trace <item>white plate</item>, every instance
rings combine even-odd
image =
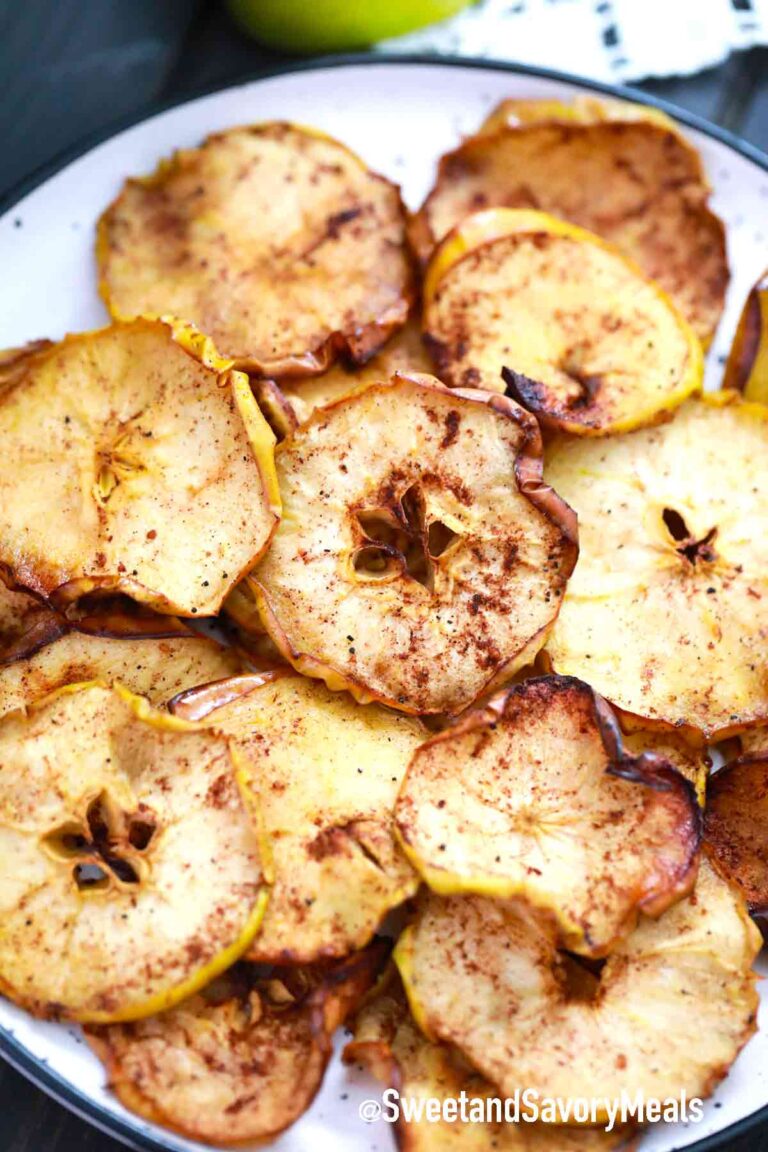
[[[97,294],[93,252],[94,222],[127,175],[148,172],[175,147],[196,145],[207,134],[239,123],[274,118],[302,121],[328,131],[355,149],[374,167],[402,184],[407,203],[416,206],[430,186],[436,157],[477,126],[490,107],[504,96],[567,97],[595,87],[557,76],[500,67],[375,60],[364,64],[339,62],[253,81],[173,107],[115,134],[28,190],[0,219],[0,249],[3,274],[0,289],[0,348],[104,324],[107,318]],[[203,1148],[141,1121],[123,1109],[105,1088],[103,1070],[74,1029],[37,1021],[0,1000],[0,1052],[61,1101],[106,1130],[142,1149],[187,1150]],[[689,132],[702,154],[714,188],[714,206],[727,223],[732,279],[726,314],[710,357],[708,383],[716,385],[744,293],[768,264],[768,160],[700,124]],[[357,1116],[360,1103],[368,1097],[380,1098],[381,1089],[365,1076],[345,1070],[335,1061],[311,1110],[272,1146],[282,1152],[375,1152],[387,1152],[395,1146],[385,1121],[367,1125]],[[752,1040],[713,1099],[706,1104],[704,1120],[694,1126],[659,1126],[642,1141],[642,1152],[666,1152],[698,1143],[699,1150],[721,1144],[708,1139],[768,1106],[768,995],[763,995],[763,1030]],[[735,1130],[721,1141],[725,1149]],[[768,975],[765,956],[760,971]]]

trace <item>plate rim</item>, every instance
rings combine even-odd
[[[85,135],[59,151],[16,182],[0,199],[0,218],[14,208],[21,200],[70,164],[121,132],[163,113],[217,93],[286,74],[353,66],[420,65],[494,71],[546,79],[575,85],[601,94],[635,102],[665,112],[682,124],[715,140],[768,172],[768,154],[731,131],[669,101],[629,85],[613,84],[580,76],[576,73],[513,62],[491,60],[480,57],[415,53],[358,52],[323,56],[268,65],[243,73],[224,83],[218,82],[199,87],[181,97],[153,101],[136,111],[112,120],[108,124]]]
[[[356,66],[407,65],[485,70],[553,80],[644,105],[667,113],[681,124],[715,140],[768,173],[768,153],[703,117],[632,86],[589,79],[570,72],[519,63],[453,55],[360,52],[322,56],[265,65],[228,81],[202,86],[178,98],[156,100],[78,139],[18,181],[0,199],[0,219],[14,209],[25,197],[73,163],[113,137],[156,116],[208,96],[282,75]],[[143,1129],[141,1117],[131,1121],[112,1113],[47,1065],[45,1061],[32,1055],[16,1036],[0,1025],[0,1056],[20,1074],[72,1112],[101,1131],[142,1152],[169,1152],[171,1146],[164,1137]],[[768,1101],[758,1109],[725,1128],[686,1146],[684,1152],[723,1152],[733,1139],[741,1138],[763,1124],[768,1135]]]

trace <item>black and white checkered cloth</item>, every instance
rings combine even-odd
[[[719,64],[734,50],[768,44],[768,0],[479,0],[452,19],[402,37],[380,43],[377,49],[391,53],[432,52],[518,62],[577,73],[601,81],[637,80],[652,76],[686,75]]]

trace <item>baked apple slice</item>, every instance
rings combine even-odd
[[[764,752],[745,755],[713,774],[709,783],[705,821],[705,846],[714,866],[741,891],[756,922],[768,940],[768,745]]]
[[[738,324],[736,333],[726,366],[723,386],[727,389],[735,389],[742,392],[748,400],[768,403],[768,272],[766,272],[752,288],[745,302]]]
[[[191,1139],[218,1146],[258,1142],[273,1138],[296,1121],[306,1111],[320,1087],[332,1050],[331,1035],[357,1006],[374,981],[382,959],[383,949],[378,944],[346,961],[319,969],[276,969],[270,973],[246,962],[237,965],[197,994],[164,1014],[134,1022],[86,1028],[86,1037],[106,1068],[110,1086],[127,1109]]]
[[[659,920],[646,920],[609,956],[592,991],[569,991],[560,955],[545,920],[524,906],[486,898],[425,896],[414,923],[399,940],[395,955],[417,1023],[429,1036],[452,1044],[507,1097],[523,1084],[566,1109],[577,1097],[620,1102],[623,1093],[661,1102],[710,1096],[756,1028],[758,998],[752,965],[762,942],[740,896],[703,861],[694,893],[668,910]],[[603,1123],[607,1115],[598,1109],[595,1122]]]
[[[520,897],[553,915],[563,947],[587,956],[604,957],[634,926],[640,911],[657,917],[695,885],[702,816],[693,787],[666,759],[647,751],[635,757],[623,749],[619,725],[609,707],[582,681],[554,676],[529,679],[498,696],[415,750],[397,800],[396,825],[409,859],[432,890],[442,894],[472,893],[503,898]]]
[[[704,361],[698,339],[666,295],[618,252],[599,237],[537,211],[497,209],[469,216],[450,233],[431,260],[424,283],[424,330],[440,376],[450,385],[504,391],[533,413],[545,427],[581,435],[607,435],[658,422],[701,386]]]
[[[479,393],[457,394],[430,377],[396,375],[390,382],[373,385],[320,410],[277,449],[277,467],[286,513],[266,558],[251,575],[264,625],[286,659],[305,674],[325,679],[332,689],[348,688],[362,702],[377,700],[411,713],[456,713],[529,662],[543,645],[577,555],[576,528],[570,509],[541,481],[541,439],[535,420],[508,398]]]
[[[23,654],[0,666],[0,716],[19,708],[25,708],[35,700],[65,685],[96,679],[112,684],[117,682],[159,707],[183,690],[237,675],[245,670],[245,661],[234,648],[229,648],[182,625],[179,630],[170,635],[159,633],[153,636],[144,631],[138,635],[84,633],[73,630],[28,654]],[[131,619],[126,617],[124,624],[128,627]],[[108,621],[114,626],[114,617]]]
[[[494,133],[507,128],[514,128],[535,124],[590,124],[610,122],[650,122],[677,133],[685,141],[674,120],[661,110],[648,105],[622,100],[578,95],[569,101],[554,99],[524,99],[510,98],[502,100],[488,115],[482,124],[480,132]],[[694,156],[699,157],[693,147],[689,145]]]
[[[179,151],[149,176],[130,180],[99,222],[98,245],[102,297],[114,318],[173,313],[194,322],[238,368],[263,376],[302,375],[323,372],[341,353],[353,363],[364,363],[406,320],[415,290],[405,234],[405,212],[397,186],[367,168],[361,159],[339,142],[313,129],[277,122],[236,128],[208,137],[199,148]]]
[[[472,136],[440,160],[436,182],[411,227],[412,240],[424,263],[447,234],[473,212],[497,207],[537,209],[580,226],[612,243],[664,289],[675,302],[705,346],[710,342],[720,318],[729,277],[724,225],[708,206],[710,190],[699,155],[674,126],[648,117],[627,121],[616,119],[537,119],[528,114],[528,121]]]
[[[347,955],[367,945],[386,914],[414,893],[419,881],[395,841],[393,808],[411,753],[427,735],[419,722],[374,705],[362,706],[345,693],[331,693],[323,684],[301,677],[290,669],[244,676],[183,694],[171,705],[175,714],[211,726],[234,742],[237,758],[253,792],[258,795],[264,830],[271,846],[274,874],[269,906],[262,926],[247,955],[256,962],[304,964]]]
[[[576,509],[579,519],[580,559],[546,649],[555,672],[584,678],[616,707],[671,729],[697,729],[710,741],[727,738],[768,718],[768,671],[764,662],[768,631],[768,539],[755,527],[768,519],[768,408],[739,401],[733,393],[717,393],[686,403],[669,424],[602,441],[558,439],[550,445],[545,470],[547,480]]]
[[[46,1018],[98,1022],[128,1020],[163,1011],[198,989],[240,957],[259,928],[266,900],[261,849],[250,795],[224,738],[152,709],[144,699],[94,683],[67,687],[0,721],[0,852],[3,880],[0,889],[0,991],[32,1013]]]
[[[280,508],[273,461],[274,437],[255,403],[246,376],[229,370],[199,333],[177,322],[140,320],[70,337],[25,359],[11,388],[0,387],[0,440],[6,457],[16,462],[0,476],[0,561],[17,584],[61,606],[91,592],[121,591],[161,612],[190,616],[215,615],[227,593],[267,548]]]
[[[435,1122],[415,1118],[420,1101],[428,1109],[430,1100],[458,1102],[464,1093],[470,1115],[475,1115],[487,1098],[497,1098],[497,1090],[447,1045],[429,1040],[417,1027],[411,1016],[400,981],[386,973],[381,985],[362,1007],[353,1024],[353,1038],[344,1048],[343,1061],[363,1068],[389,1087],[396,1088],[401,1099],[413,1100],[413,1118],[401,1114],[395,1125],[397,1145],[401,1152],[526,1152],[606,1152],[624,1145],[628,1130],[615,1129],[610,1132],[589,1128],[555,1127],[541,1123],[446,1119]]]

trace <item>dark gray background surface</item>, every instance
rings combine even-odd
[[[233,28],[219,4],[205,0],[0,0],[0,199],[63,150],[122,117],[140,113],[154,102],[183,98],[203,88],[221,85],[292,59],[264,51]],[[768,152],[768,50],[759,49],[732,57],[725,65],[691,78],[649,82],[640,86],[645,92],[665,98],[740,135]],[[81,1122],[0,1061],[0,1152],[118,1152],[123,1146]],[[748,1136],[722,1144],[724,1152],[768,1152],[767,1123]]]

